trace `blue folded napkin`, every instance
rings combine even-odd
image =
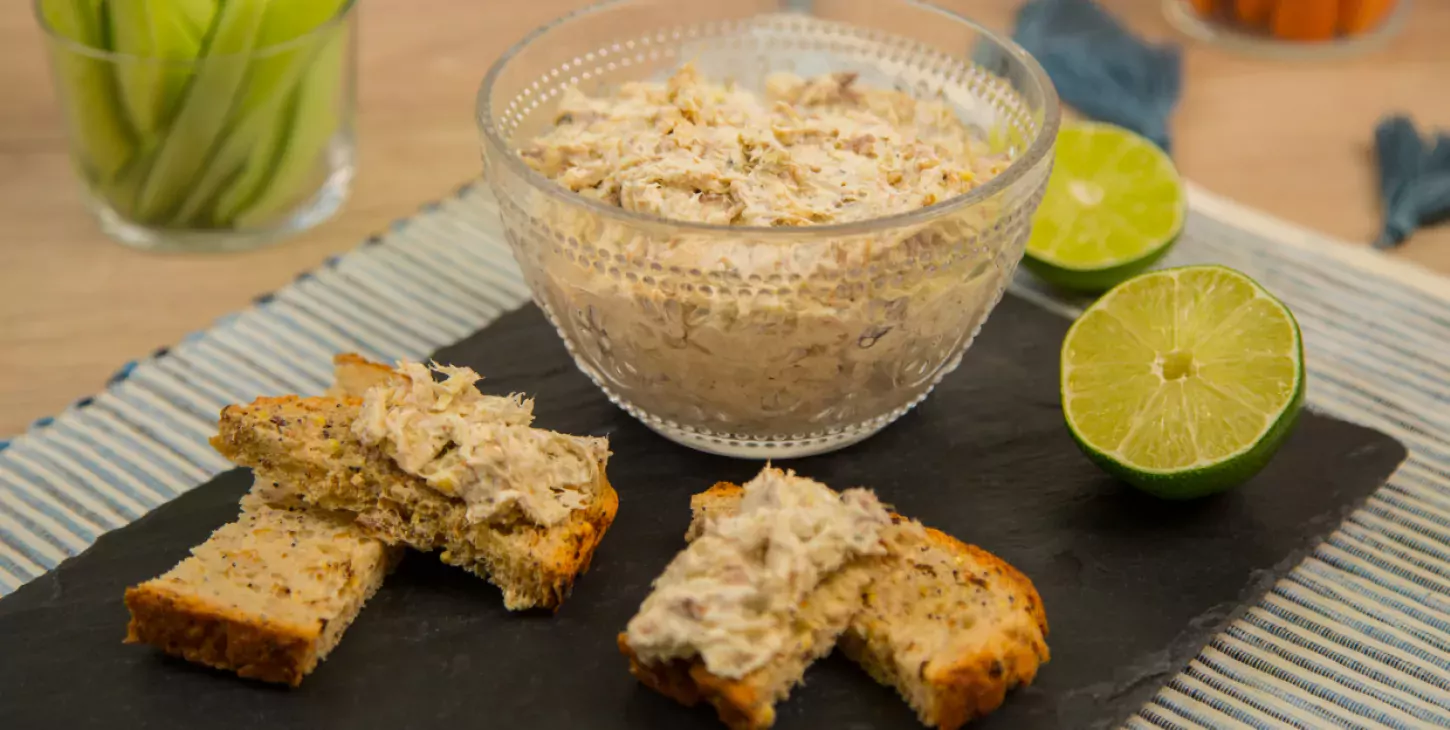
[[[1036,58],[1050,76],[1061,98],[1086,116],[1128,128],[1157,143],[1165,151],[1170,149],[1168,120],[1181,95],[1182,61],[1177,46],[1148,44],[1131,34],[1092,0],[1032,0],[1019,10],[1014,40]]]
[[[1450,134],[1442,132],[1423,139],[1410,120],[1402,115],[1383,120],[1374,131],[1384,214],[1384,226],[1375,246],[1381,249],[1393,248],[1399,245],[1419,227],[1450,219]]]

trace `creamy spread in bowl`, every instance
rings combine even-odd
[[[856,74],[844,72],[808,79],[784,72],[767,77],[764,95],[734,85],[708,82],[689,64],[664,83],[632,81],[608,97],[589,97],[573,86],[564,91],[555,127],[519,152],[533,169],[575,192],[632,211],[670,219],[721,225],[766,226],[805,226],[868,220],[922,208],[968,192],[1005,168],[1009,161],[972,135],[943,99],[918,99],[900,91],[858,87]]]

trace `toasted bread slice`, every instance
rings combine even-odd
[[[252,678],[296,686],[330,653],[365,602],[376,592],[399,552],[364,534],[347,517],[314,510],[287,510],[256,503],[244,503],[246,508],[239,519],[222,527],[171,571],[127,590],[124,598],[131,615],[126,642],[151,644],[170,654]]]
[[[819,585],[797,615],[796,631],[789,649],[779,654],[766,665],[736,680],[712,674],[700,659],[652,663],[643,662],[629,643],[627,632],[618,634],[618,647],[629,660],[631,673],[645,685],[687,706],[693,706],[704,700],[714,706],[721,721],[733,730],[759,730],[770,727],[775,719],[775,704],[785,699],[793,688],[800,683],[808,666],[829,653],[860,607],[861,595],[873,578],[868,559],[839,570]]]
[[[595,550],[618,510],[618,496],[605,479],[603,465],[598,470],[598,484],[586,485],[591,497],[586,507],[573,511],[565,522],[549,527],[522,522],[502,526],[468,520],[466,503],[430,488],[422,479],[402,471],[388,457],[350,437],[350,424],[357,418],[362,401],[356,397],[283,397],[259,399],[250,405],[234,405],[223,409],[213,446],[231,461],[253,468],[262,489],[275,494],[277,487],[291,491],[309,506],[350,512],[370,535],[389,544],[403,544],[425,552],[441,550],[442,561],[465,568],[501,587],[508,609],[558,608],[579,574],[587,570]]]
[[[892,554],[876,564],[874,579],[864,594],[863,610],[855,613],[838,646],[880,682],[897,689],[927,726],[952,730],[999,707],[1009,689],[1032,682],[1040,665],[1048,660],[1047,621],[1039,595],[1029,579],[997,556],[896,515],[886,538]],[[697,538],[708,522],[728,517],[737,510],[743,491],[738,485],[721,483],[691,498],[693,518],[686,539]]]

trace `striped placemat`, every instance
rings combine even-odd
[[[1185,234],[1165,265],[1213,261],[1246,271],[1287,302],[1299,316],[1308,352],[1310,406],[1391,433],[1409,447],[1410,458],[1385,487],[1248,613],[1218,637],[1129,724],[1133,727],[1450,727],[1450,344],[1450,282],[1392,260],[1268,219],[1195,189]],[[502,236],[494,202],[482,186],[469,186],[271,295],[178,344],[122,368],[105,391],[41,422],[0,452],[0,596],[85,548],[103,532],[123,525],[229,466],[206,445],[221,406],[269,394],[321,392],[329,382],[332,354],[352,350],[377,359],[419,358],[482,327],[529,296]],[[1025,274],[1014,286],[1016,293],[1068,315],[1082,305],[1036,287]]]

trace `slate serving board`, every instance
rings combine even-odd
[[[615,647],[615,637],[648,591],[650,582],[682,545],[690,495],[721,479],[744,481],[760,464],[705,455],[667,442],[615,408],[577,371],[540,313],[530,305],[436,355],[440,362],[470,365],[487,375],[485,391],[523,391],[536,397],[539,426],[610,437],[614,455],[608,471],[621,496],[620,515],[572,596],[557,615],[508,615],[495,588],[422,554],[409,555],[324,664],[296,691],[250,682],[120,643],[128,616],[120,600],[124,587],[160,574],[233,516],[250,475],[230,471],[121,530],[0,602],[0,725],[9,728],[570,728],[718,728],[711,710],[683,708],[635,684]],[[837,487],[866,484],[902,511],[1000,554],[1036,581],[1050,618],[1052,659],[1032,687],[1015,692],[1002,709],[973,728],[1083,728],[1116,725],[1136,710],[1208,641],[1383,481],[1406,454],[1399,444],[1381,433],[1308,412],[1270,468],[1236,492],[1185,505],[1155,501],[1113,482],[1078,453],[1063,425],[1058,402],[1057,351],[1068,322],[1014,297],[1007,297],[960,368],[918,409],[863,445],[788,465]],[[919,728],[906,705],[843,658],[820,661],[780,710],[777,728]]]

